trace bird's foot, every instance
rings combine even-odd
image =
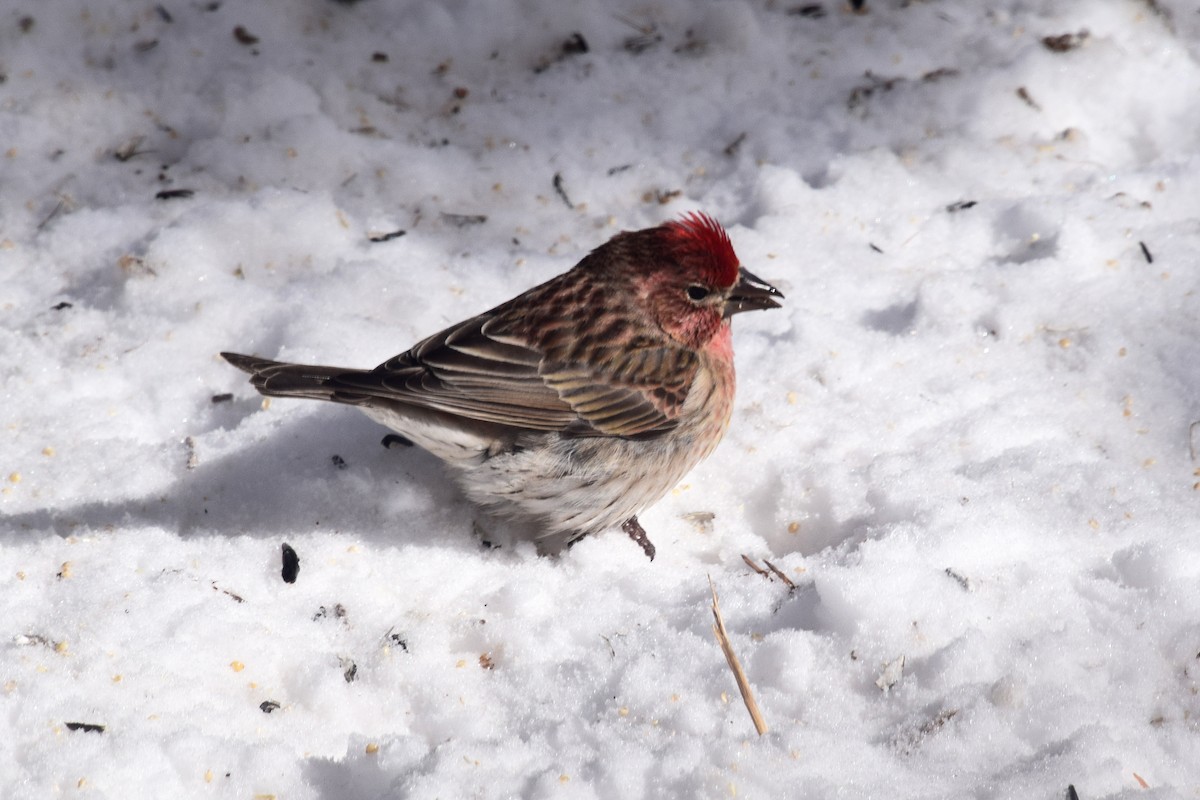
[[[622,523],[621,528],[630,538],[642,548],[649,560],[653,561],[656,553],[656,549],[652,542],[650,541],[646,532],[635,515]]]
[[[472,533],[479,541],[482,548],[486,550],[493,550],[500,549],[503,545],[494,541],[492,532],[480,524],[479,520],[472,520]]]

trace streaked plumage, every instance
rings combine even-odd
[[[359,406],[372,417],[450,464],[468,497],[498,518],[513,521],[546,550],[625,522],[661,497],[720,441],[730,419],[735,384],[728,317],[743,310],[777,307],[778,292],[740,267],[726,233],[711,217],[695,213],[655,228],[618,234],[570,270],[486,312],[441,331],[371,370],[288,364],[223,352],[232,365],[252,374],[252,383],[263,395],[320,399]]]

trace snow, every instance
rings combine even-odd
[[[3,797],[555,797],[1059,798],[1200,796],[1200,360],[1200,155],[1200,14],[1185,0],[1000,0],[984,3],[869,1],[863,14],[826,0],[818,17],[789,2],[391,2],[10,1],[0,11],[0,777]],[[428,454],[379,447],[385,430],[349,408],[259,397],[216,353],[229,349],[289,360],[372,366],[434,331],[560,272],[619,230],[646,227],[698,208],[724,221],[744,264],[787,294],[784,308],[735,319],[739,393],[731,431],[714,455],[641,519],[659,552],[652,563],[619,530],[583,541],[561,558],[539,558],[531,545],[485,550],[471,531],[475,515]],[[709,581],[770,732],[758,738],[713,633]],[[301,558],[295,584],[280,578],[285,541]],[[795,583],[755,574],[742,555]]]

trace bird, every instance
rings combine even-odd
[[[582,258],[573,268],[497,306],[436,333],[372,369],[303,365],[223,351],[221,357],[250,376],[250,383],[264,396],[317,399],[353,406],[397,433],[383,439],[418,445],[444,462],[464,493],[490,519],[515,529],[515,537],[533,539],[540,553],[557,553],[580,539],[619,526],[653,561],[656,549],[636,516],[659,500],[718,445],[730,424],[735,390],[731,317],[744,311],[780,308],[781,291],[742,267],[724,227],[707,213],[691,212],[652,228],[620,232]]]

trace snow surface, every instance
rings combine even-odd
[[[5,0],[0,12],[0,793],[3,797],[1058,798],[1200,797],[1200,425],[1200,101],[1200,13],[1188,0],[998,0],[970,3],[869,0],[866,11],[786,0],[568,4],[534,0],[333,3],[325,0]],[[618,230],[646,227],[698,208],[727,224],[743,264],[786,292],[785,308],[736,318],[739,397],[730,434],[714,455],[641,519],[659,548],[652,564],[620,531],[590,539],[555,560],[528,546],[487,551],[472,534],[473,513],[428,454],[379,447],[384,430],[349,408],[280,399],[266,405],[217,351],[371,367],[425,335],[561,272]],[[757,737],[711,629],[709,576],[770,732]],[[280,579],[283,542],[300,554],[297,582]],[[756,575],[741,555],[794,581]]]

